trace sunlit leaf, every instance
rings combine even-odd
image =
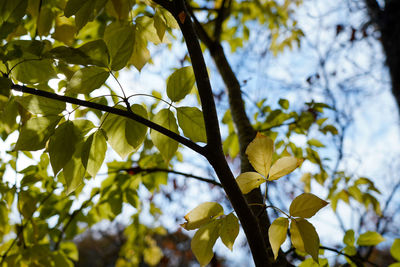
[[[66,184],[66,194],[69,194],[73,192],[82,184],[84,176],[85,176],[85,169],[82,163],[81,156],[82,150],[82,143],[81,143],[76,146],[75,152],[69,161],[67,161],[63,168],[64,179]]]
[[[311,255],[314,261],[318,262],[319,238],[317,233],[313,225],[304,219],[292,219],[290,226],[291,240],[294,247],[299,250],[307,253]]]
[[[289,220],[286,218],[280,217],[276,219],[275,219],[271,225],[270,226],[268,231],[269,235],[269,241],[271,245],[274,254],[274,258],[276,259],[278,255],[280,247],[286,239],[287,232],[289,224]]]
[[[289,156],[287,157],[283,157],[278,159],[271,167],[269,174],[268,180],[274,180],[278,179],[283,176],[289,174],[302,164],[303,160],[302,159],[298,159],[294,157]]]
[[[47,98],[34,95],[25,95],[27,96],[16,97],[15,100],[31,113],[36,114],[52,115],[56,115],[60,113],[65,110],[66,105],[65,102],[55,100]]]
[[[237,182],[243,194],[247,194],[248,193],[252,190],[258,187],[263,183],[266,182],[266,179],[258,173],[256,172],[246,172],[241,174],[236,178],[236,182]]]
[[[267,177],[270,170],[272,158],[274,147],[273,140],[270,138],[259,133],[258,133],[255,139],[247,146],[246,153],[251,164],[257,172],[266,177]]]
[[[30,84],[47,82],[49,80],[57,77],[54,69],[51,60],[47,59],[26,59],[22,61],[13,61],[11,64],[13,68],[11,72],[12,76],[17,80],[23,83]]]
[[[91,41],[84,44],[77,49],[82,52],[89,57],[90,61],[89,63],[94,65],[106,67],[109,63],[109,54],[107,46],[103,39],[99,39],[97,40]]]
[[[163,256],[163,252],[162,251],[158,246],[151,246],[146,248],[145,248],[143,252],[144,262],[151,266],[155,266],[159,263]]]
[[[107,148],[106,137],[105,139],[105,134],[102,129],[100,129],[88,137],[84,144],[82,148],[82,154],[81,158],[83,165],[88,173],[93,177],[95,177],[102,164],[104,160]]]
[[[201,204],[192,210],[187,214],[184,217],[186,221],[185,223],[181,224],[181,226],[187,230],[192,230],[198,228],[203,225],[209,222],[215,218],[223,214],[223,209],[221,205],[215,202],[206,202]]]
[[[67,92],[85,94],[89,94],[94,90],[100,87],[104,84],[107,79],[109,75],[108,71],[102,68],[92,66],[90,67],[83,68],[75,72],[68,84],[67,88]]]
[[[196,258],[199,262],[201,266],[207,265],[211,260],[214,254],[213,249],[215,243],[218,237],[219,231],[219,221],[214,221],[202,226],[195,234],[192,239],[191,244],[191,248]]]
[[[178,142],[154,130],[151,130],[151,138],[154,144],[160,152],[166,162],[169,162],[177,150],[178,146]],[[166,109],[162,109],[153,117],[153,122],[160,125],[169,130],[173,132],[178,133],[178,128],[174,114],[170,110]]]
[[[385,241],[385,237],[384,239],[379,233],[372,231],[368,231],[365,233],[361,234],[357,240],[357,244],[361,246],[373,246],[377,245],[382,242]]]
[[[193,74],[193,69],[191,66],[187,66],[179,69],[173,72],[169,77],[167,81],[167,94],[170,99],[175,102],[176,102],[183,99],[186,95],[190,93],[194,85],[195,81],[194,72]]]
[[[207,140],[203,115],[203,114],[198,108],[194,107],[181,107],[177,109],[177,117],[179,125],[183,132],[185,136],[195,142],[202,142],[206,143]]]
[[[219,235],[224,245],[232,251],[234,243],[239,232],[239,222],[237,217],[232,213],[231,213],[224,218],[220,220],[220,228]]]
[[[329,203],[325,201],[310,193],[303,193],[295,198],[292,202],[290,206],[289,211],[291,216],[296,217],[309,218],[315,215],[321,208],[325,207],[325,206]]]
[[[126,119],[125,133],[127,141],[135,150],[137,150],[143,142],[146,136],[147,131],[147,127],[144,125],[135,121],[130,119]],[[138,104],[135,104],[131,106],[131,108],[132,112],[142,117],[147,119],[148,115],[146,110],[143,106]]]
[[[104,40],[108,48],[110,54],[111,62],[110,66],[112,70],[117,71],[125,67],[127,64],[132,54],[134,45],[134,38],[135,31],[132,25],[124,25],[118,22],[115,22],[107,26],[104,35]]]
[[[355,241],[354,232],[354,230],[350,229],[351,230],[347,230],[343,238],[343,243],[349,246],[353,246]]]
[[[396,238],[393,243],[391,247],[390,252],[393,258],[397,260],[398,261],[400,261],[400,238]]]
[[[22,127],[20,133],[15,149],[18,150],[22,150],[33,151],[41,149],[45,147],[47,141],[54,132],[54,130],[59,121],[60,121],[61,117],[57,116],[49,116],[45,117],[37,117],[29,119]]]

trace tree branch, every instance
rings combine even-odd
[[[141,173],[145,173],[162,172],[171,173],[184,176],[190,178],[192,178],[205,182],[215,185],[219,187],[222,187],[222,185],[216,181],[215,180],[206,178],[191,174],[181,172],[167,169],[159,168],[148,168],[144,169],[140,167],[131,167],[133,168],[122,169],[122,170],[134,175],[137,174]]]
[[[148,127],[165,135],[204,156],[205,154],[205,148],[198,145],[192,141],[173,132],[157,124],[134,113],[129,111],[111,107],[104,105],[83,100],[67,96],[59,95],[58,94],[40,90],[24,86],[14,84],[10,87],[14,90],[55,100],[78,105],[122,116],[131,119],[140,123]]]

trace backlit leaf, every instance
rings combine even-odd
[[[396,238],[393,243],[391,247],[390,252],[393,258],[397,260],[398,261],[400,261],[400,238]]]
[[[295,198],[292,202],[290,206],[289,211],[291,216],[296,217],[309,218],[315,215],[321,208],[325,207],[325,206],[329,203],[325,201],[310,193],[303,193]]]
[[[67,92],[85,94],[89,94],[94,90],[100,87],[104,84],[107,79],[109,75],[108,71],[102,68],[91,66],[92,67],[83,68],[75,72],[68,84],[67,88]]]
[[[78,31],[90,21],[94,20],[94,15],[96,14],[103,8],[107,1],[105,0],[88,0],[84,1],[78,0],[69,0],[66,5],[64,10],[64,14],[67,18],[75,14],[75,20]]]
[[[130,59],[129,60],[129,64],[130,64],[134,65],[136,69],[140,71],[149,60],[150,58],[150,53],[148,49],[147,48],[147,41],[142,37],[138,34],[138,31],[135,31],[135,35],[134,42],[133,52]]]
[[[275,219],[269,228],[269,241],[271,245],[274,254],[274,258],[276,259],[278,255],[281,244],[282,245],[286,238],[288,226],[289,226],[289,222],[287,218],[280,217],[276,219]]]
[[[317,233],[313,225],[304,219],[292,219],[290,226],[291,240],[294,247],[299,250],[307,253],[311,255],[314,261],[318,262],[319,238]]]
[[[161,41],[157,33],[157,31],[154,25],[154,19],[147,16],[141,16],[136,18],[135,22],[138,29],[138,34],[148,41],[153,42],[151,43],[157,44],[161,43]]]
[[[147,126],[130,119],[126,119],[125,135],[126,135],[127,142],[136,150],[138,149],[143,142],[146,136],[147,130]],[[148,117],[146,109],[141,105],[137,104],[135,104],[131,106],[131,108],[132,112],[142,117],[147,119]]]
[[[27,59],[23,61],[13,61],[11,64],[12,67],[14,67],[11,72],[12,76],[17,80],[23,83],[29,84],[40,83],[44,83],[53,78],[57,78],[56,73],[53,67],[51,59],[41,59],[43,60],[35,59]]]
[[[181,107],[177,109],[177,117],[179,125],[183,132],[185,136],[195,142],[202,142],[206,143],[207,141],[203,116],[203,114],[198,108],[194,107]]]
[[[199,205],[184,216],[186,222],[180,225],[187,230],[192,230],[198,228],[203,225],[209,222],[215,218],[223,214],[223,209],[221,205],[215,202],[206,202]]]
[[[187,66],[179,69],[173,72],[169,77],[167,81],[167,94],[170,99],[175,102],[176,102],[183,99],[186,95],[190,93],[194,85],[195,81],[194,72],[193,74],[193,69],[191,66]]]
[[[48,98],[38,96],[34,95],[28,95],[24,96],[16,97],[15,100],[25,108],[25,109],[34,114],[55,115],[59,114],[60,113],[65,110],[66,106],[65,102],[53,100]]]
[[[354,230],[350,229],[352,230],[347,230],[344,237],[343,238],[343,243],[349,246],[353,246],[355,241],[354,232]]]
[[[232,213],[231,213],[224,218],[220,220],[220,226],[219,237],[220,235],[222,241],[228,249],[229,248],[232,252],[234,243],[239,232],[239,225],[238,218]]]
[[[372,231],[368,231],[365,233],[361,234],[357,240],[357,244],[361,246],[373,246],[377,245],[382,242],[385,241],[385,237],[384,239],[379,233]]]
[[[270,138],[259,133],[257,135],[253,141],[247,146],[246,153],[251,164],[255,170],[263,176],[267,177],[270,169],[274,147],[273,140]]]
[[[65,181],[67,188],[66,193],[69,194],[76,190],[82,183],[85,173],[85,169],[82,163],[81,156],[82,150],[82,143],[78,144],[80,145],[77,145],[73,155],[63,167],[63,172]]]
[[[45,146],[47,141],[53,133],[55,128],[59,121],[60,121],[61,117],[57,116],[48,116],[44,117],[37,117],[29,119],[22,127],[20,133],[15,149],[18,150],[34,151],[36,150],[43,149]]]
[[[81,51],[90,58],[90,64],[106,67],[109,63],[109,54],[107,46],[103,39],[99,39],[97,40],[91,41],[84,44],[77,49]]]
[[[256,172],[246,172],[241,174],[236,178],[236,182],[237,182],[243,194],[247,194],[248,193],[252,190],[258,187],[263,183],[266,182],[266,179],[258,173]]]
[[[166,162],[169,162],[177,150],[178,146],[178,142],[154,130],[151,130],[151,138],[154,144],[160,152]],[[162,109],[153,117],[153,122],[162,126],[172,131],[173,132],[178,133],[178,128],[174,114],[170,110],[166,109]]]
[[[66,121],[57,127],[54,134],[50,138],[48,146],[48,150],[50,158],[50,162],[54,172],[54,175],[58,173],[72,157],[75,151],[75,147],[78,141],[79,141],[79,137],[75,128],[74,124],[70,121]]]
[[[89,136],[85,142],[82,148],[82,153],[81,158],[83,165],[88,173],[93,177],[95,177],[102,164],[104,160],[107,148],[106,137],[105,139],[105,134],[102,129],[100,129]]]
[[[215,243],[218,237],[219,231],[219,221],[214,221],[202,226],[195,234],[192,239],[191,244],[191,248],[196,258],[199,262],[201,266],[207,265],[211,260],[214,254],[213,249]]]
[[[134,43],[134,37],[135,31],[132,25],[123,25],[119,22],[115,22],[107,26],[104,35],[104,40],[108,48],[110,54],[111,62],[110,66],[112,70],[117,71],[125,67],[130,58],[133,51]]]
[[[67,45],[72,45],[74,41],[74,39],[77,29],[74,22],[73,18],[68,18],[64,16],[57,16],[55,20],[55,30],[53,34],[52,33],[52,38],[53,38],[66,44]]]
[[[302,164],[303,160],[302,159],[298,159],[294,157],[289,156],[287,157],[283,157],[278,159],[272,166],[270,170],[268,180],[274,180],[278,179],[283,176],[289,174]]]
[[[152,246],[145,248],[143,252],[144,262],[151,266],[155,266],[159,263],[163,256],[163,252],[162,251],[158,246],[154,245],[155,246]]]

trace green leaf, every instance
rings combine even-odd
[[[355,241],[354,232],[354,230],[350,229],[352,230],[347,230],[343,238],[343,243],[349,246],[353,246]]]
[[[25,14],[26,8],[27,8],[28,0],[15,0],[11,1],[3,1],[0,7],[0,39],[6,38],[8,34],[9,34],[20,24],[21,20]]]
[[[69,258],[74,261],[78,261],[79,257],[79,254],[78,249],[75,243],[73,242],[62,242],[60,245],[60,250]]]
[[[324,143],[323,145],[319,140],[313,138],[313,139],[308,140],[307,143],[312,146],[319,147],[325,147]]]
[[[274,145],[272,139],[257,132],[257,135],[253,141],[247,146],[246,153],[251,164],[256,171],[265,177],[267,177],[271,166],[272,157],[274,149]]]
[[[357,240],[357,244],[361,246],[373,246],[377,245],[382,242],[385,241],[385,237],[384,239],[379,233],[372,231],[368,231],[365,233],[361,234]]]
[[[143,251],[144,262],[148,264],[150,266],[155,266],[159,263],[163,256],[163,252],[162,251],[159,247],[154,245],[155,246],[146,247]]]
[[[207,140],[204,121],[203,114],[198,108],[194,107],[181,107],[177,109],[177,117],[179,125],[183,132],[185,136],[195,142],[202,142],[206,143]]]
[[[131,119],[117,115],[111,114],[105,114],[102,119],[103,123],[102,127],[105,131],[108,138],[108,142],[115,151],[119,154],[121,158],[125,158],[129,154],[134,151],[138,149],[143,142],[145,138],[147,131],[147,127]],[[147,118],[147,111],[143,106],[138,104],[131,105],[131,110],[136,114],[144,118]],[[120,105],[116,107],[123,109]]]
[[[52,24],[55,16],[51,8],[47,6],[42,6],[40,9],[40,11],[37,23],[37,32],[39,36],[45,36],[49,35],[50,31],[52,28]]]
[[[72,93],[89,94],[94,90],[100,87],[104,84],[107,79],[109,75],[108,71],[102,68],[91,66],[92,67],[83,68],[75,72],[68,84],[67,88],[67,92]]]
[[[82,149],[82,153],[81,157],[82,163],[88,173],[93,177],[95,177],[101,166],[104,160],[107,148],[106,137],[105,139],[105,134],[102,129],[100,129],[88,137],[84,144]]]
[[[232,251],[234,243],[239,232],[239,225],[238,218],[232,213],[231,213],[224,218],[220,220],[220,224],[219,237],[220,235],[222,241],[226,247]]]
[[[221,205],[215,202],[206,202],[199,205],[184,216],[186,222],[180,225],[187,230],[191,230],[196,229],[206,224],[215,218],[223,214],[223,209]]]
[[[47,141],[53,133],[56,126],[61,119],[61,117],[57,116],[49,116],[45,117],[38,117],[29,119],[22,127],[20,133],[19,137],[17,141],[15,149],[20,150],[33,151],[43,149],[45,146]]]
[[[283,176],[289,174],[302,164],[303,160],[290,156],[286,156],[288,157],[283,157],[278,159],[271,167],[269,174],[268,180],[274,180],[278,179]]]
[[[178,142],[154,130],[151,130],[151,138],[154,144],[160,152],[166,162],[168,163],[178,149]],[[170,110],[166,109],[162,109],[153,117],[153,122],[160,125],[169,130],[178,134],[178,128],[174,114]]]
[[[398,239],[395,239],[391,247],[390,252],[393,258],[397,260],[398,261],[400,261],[400,238],[396,238]]]
[[[2,95],[8,97],[10,94],[10,92],[12,84],[11,80],[9,78],[3,77],[0,76],[0,96]]]
[[[34,95],[26,95],[28,96],[23,96],[15,97],[15,100],[25,108],[25,109],[34,114],[55,115],[59,114],[60,113],[65,110],[66,106],[65,102],[54,100],[47,98]]]
[[[183,99],[186,95],[190,93],[194,85],[195,81],[194,72],[193,74],[193,69],[191,66],[187,66],[179,69],[173,72],[169,77],[167,81],[167,94],[170,99],[175,102],[176,102]]]
[[[82,151],[82,143],[78,144],[80,145],[77,145],[72,157],[70,159],[63,167],[63,172],[65,181],[67,188],[66,193],[67,195],[71,193],[77,189],[82,183],[83,179],[85,175],[85,169],[82,163],[81,157]]]
[[[154,25],[154,19],[147,16],[140,16],[135,19],[136,25],[138,32],[136,32],[146,40],[151,42],[155,44],[157,44],[161,43],[161,41],[157,33],[157,31]]]
[[[301,218],[302,219],[294,219],[291,221],[290,230],[292,243],[295,248],[303,252],[310,254],[314,260],[318,263],[319,239],[318,235],[313,225],[306,220]]]
[[[143,37],[138,34],[138,31],[135,31],[134,46],[132,54],[130,59],[129,60],[129,64],[130,64],[134,65],[136,69],[140,71],[149,60],[150,58],[150,53],[148,49],[147,48],[147,42]]]
[[[256,172],[246,172],[241,174],[236,178],[236,182],[237,182],[243,194],[247,194],[248,193],[252,190],[258,187],[263,183],[267,181],[263,176]]]
[[[329,203],[325,201],[310,193],[303,193],[295,198],[292,202],[290,206],[289,211],[290,215],[294,217],[309,218],[310,218],[316,214],[321,208],[325,207],[325,206]]]
[[[289,224],[289,220],[286,218],[280,217],[273,221],[273,222],[270,226],[268,231],[269,235],[269,241],[271,245],[274,255],[274,259],[276,259],[278,255],[280,247],[286,239],[287,231]]]
[[[125,135],[128,143],[136,150],[138,149],[143,142],[146,136],[147,130],[147,126],[144,125],[140,123],[130,119],[126,119]],[[135,104],[131,106],[131,108],[132,112],[142,117],[147,119],[148,115],[146,110],[143,106],[138,104]]]
[[[75,21],[78,31],[90,21],[94,20],[94,15],[96,14],[103,8],[107,1],[105,0],[87,0],[83,2],[80,0],[69,0],[66,5],[64,10],[64,14],[67,18],[75,14]]]
[[[396,262],[398,263],[393,263],[388,266],[389,267],[400,267],[400,262]]]
[[[97,40],[91,41],[84,44],[77,49],[81,51],[90,58],[90,64],[96,65],[98,66],[107,67],[109,63],[109,54],[107,46],[103,39],[99,39]]]
[[[48,150],[50,158],[50,162],[55,175],[61,170],[72,157],[75,151],[75,147],[79,140],[79,137],[75,128],[74,124],[70,121],[66,121],[57,127],[54,134],[50,138],[48,146]]]
[[[41,59],[43,60],[35,59],[27,59],[23,61],[15,61],[17,60],[12,61],[11,66],[14,67],[11,72],[12,76],[17,80],[23,83],[29,84],[40,83],[45,83],[51,79],[57,77],[54,69],[52,64],[52,60],[48,59]]]
[[[289,101],[286,99],[281,99],[283,98],[279,99],[279,102],[278,102],[281,107],[286,110],[289,108]]]
[[[196,258],[199,262],[201,266],[207,265],[211,260],[214,254],[213,249],[215,243],[218,237],[219,231],[219,221],[217,220],[202,226],[195,234],[192,239],[191,243],[191,247],[194,254]]]
[[[114,22],[106,27],[104,35],[104,40],[108,48],[110,54],[111,62],[110,66],[112,70],[117,71],[125,67],[132,54],[134,45],[135,31],[132,25],[123,25],[118,22]]]

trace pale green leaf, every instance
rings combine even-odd
[[[179,125],[183,132],[185,136],[195,142],[202,142],[206,143],[207,141],[204,120],[202,111],[195,107],[181,107],[177,109],[177,117]]]
[[[292,202],[290,206],[289,211],[291,216],[296,217],[309,218],[315,215],[321,208],[325,207],[325,206],[329,203],[325,201],[310,193],[303,193],[295,198]]]
[[[109,75],[108,71],[102,68],[92,66],[90,67],[82,68],[74,73],[68,84],[67,88],[67,92],[72,93],[89,94],[94,90],[100,87],[104,84],[107,79]]]
[[[276,259],[278,255],[280,247],[283,243],[285,241],[289,224],[289,220],[286,218],[280,217],[276,219],[275,219],[271,225],[270,226],[268,231],[269,235],[269,241],[271,245],[274,254],[274,258]]]
[[[241,174],[236,178],[236,182],[237,182],[243,194],[247,194],[248,193],[252,190],[258,187],[263,183],[266,182],[266,179],[258,173],[256,172],[246,172]]]
[[[62,167],[63,168],[67,162],[71,159],[75,151],[75,147],[78,141],[79,141],[79,137],[76,130],[74,124],[70,121],[68,121],[63,123],[57,127],[54,134],[50,137],[48,146],[48,150],[50,158],[50,162],[54,172],[56,175]]]
[[[39,18],[38,16],[37,25],[37,34],[40,36],[45,36],[49,35],[50,31],[52,27],[53,20],[55,16],[52,10],[49,6],[42,6],[40,9]]]
[[[224,245],[232,251],[234,243],[239,232],[239,225],[238,218],[232,213],[231,213],[224,218],[220,220],[220,228],[219,235]]]
[[[302,164],[303,160],[302,159],[294,158],[296,157],[286,156],[288,157],[283,157],[278,159],[272,166],[270,170],[268,180],[274,180],[278,179],[283,176],[289,174]]]
[[[213,248],[216,241],[218,237],[219,231],[219,221],[217,220],[202,226],[195,234],[192,239],[191,244],[191,248],[196,258],[199,262],[201,266],[207,265],[211,260],[213,256]]]
[[[291,240],[294,247],[299,250],[307,253],[311,255],[314,261],[318,262],[319,238],[317,233],[313,225],[304,219],[292,219],[290,226]]]
[[[324,147],[324,143],[323,145],[319,140],[313,138],[313,139],[308,140],[307,143],[312,146],[319,147]]]
[[[272,157],[274,149],[274,145],[272,139],[257,132],[257,135],[253,141],[247,146],[246,153],[251,164],[255,170],[263,176],[267,177],[271,166]]]
[[[163,252],[162,251],[159,247],[155,246],[152,246],[145,248],[143,252],[144,262],[151,266],[155,266],[159,263],[163,256]]]
[[[68,241],[70,242],[62,242],[60,245],[60,250],[63,251],[64,254],[74,261],[78,261],[79,257],[79,254],[77,246],[74,242]]]
[[[389,267],[400,267],[400,262],[395,262],[397,263],[393,263],[388,266]]]
[[[169,77],[167,81],[167,94],[170,99],[175,102],[176,102],[183,99],[186,95],[190,93],[194,85],[195,81],[194,72],[193,74],[193,69],[191,66],[187,66],[179,69],[173,72]]]
[[[81,157],[82,163],[88,173],[93,177],[95,177],[101,166],[104,160],[107,148],[106,137],[105,139],[105,134],[102,129],[100,129],[88,137],[84,144],[82,149],[82,153]]]
[[[196,229],[209,222],[215,218],[223,214],[223,209],[221,205],[215,202],[206,202],[199,205],[184,216],[186,222],[180,225],[187,230],[191,230]]]
[[[138,149],[143,142],[146,136],[147,130],[147,126],[130,119],[126,119],[125,134],[128,143],[136,150]],[[135,104],[131,106],[131,108],[132,112],[142,117],[147,119],[148,115],[146,110],[143,106],[138,104]]]
[[[63,166],[63,170],[64,178],[66,185],[67,188],[66,193],[67,195],[71,193],[77,189],[82,183],[85,175],[85,169],[82,163],[81,157],[82,151],[82,143],[81,143],[77,145],[73,155],[67,163]]]
[[[12,76],[17,80],[23,83],[29,84],[40,83],[44,83],[48,81],[53,78],[57,78],[56,73],[53,67],[51,59],[41,59],[43,60],[35,59],[27,59],[23,61],[18,60],[18,61],[14,60],[10,65],[14,67],[11,72]]]
[[[47,141],[53,133],[55,128],[59,121],[60,121],[61,117],[57,116],[48,116],[44,117],[38,117],[29,119],[22,127],[20,133],[19,137],[17,141],[15,149],[18,150],[34,151],[36,150],[43,149],[45,146]]]
[[[400,261],[400,238],[396,238],[393,243],[391,247],[390,252],[393,258],[397,260],[398,261]]]
[[[137,33],[141,36],[146,40],[151,42],[155,44],[159,44],[162,40],[158,37],[157,31],[154,25],[154,19],[147,16],[139,16],[141,17],[137,17],[135,21],[138,31]]]
[[[89,63],[95,65],[100,66],[107,67],[109,63],[109,54],[107,46],[103,39],[99,39],[97,40],[91,41],[84,44],[78,48],[78,50],[83,52],[86,56],[88,56],[90,60]]]
[[[361,234],[357,240],[357,244],[360,246],[373,246],[377,245],[382,242],[385,241],[385,237],[384,239],[379,233],[372,231],[368,231],[365,233]]]
[[[154,144],[160,152],[166,162],[168,163],[178,149],[178,142],[154,130],[151,130],[151,138]],[[174,114],[170,110],[166,109],[162,109],[153,117],[153,122],[173,132],[178,133],[178,128]]]
[[[34,114],[55,115],[59,114],[60,113],[65,110],[66,106],[65,102],[55,100],[47,98],[34,95],[29,95],[25,96],[19,96],[15,97],[15,100],[27,110],[32,113]]]
[[[134,65],[136,69],[140,71],[149,60],[150,58],[150,53],[148,49],[147,48],[147,42],[143,37],[138,34],[138,31],[135,31],[134,45],[133,52],[130,59],[128,63]]]
[[[354,232],[354,230],[350,229],[352,230],[347,230],[343,238],[343,243],[349,246],[353,246],[355,241]]]
[[[134,46],[135,31],[132,25],[123,25],[118,22],[114,22],[106,27],[104,35],[104,40],[108,48],[110,54],[111,62],[110,66],[112,70],[117,71],[125,67],[127,64],[132,54]]]

